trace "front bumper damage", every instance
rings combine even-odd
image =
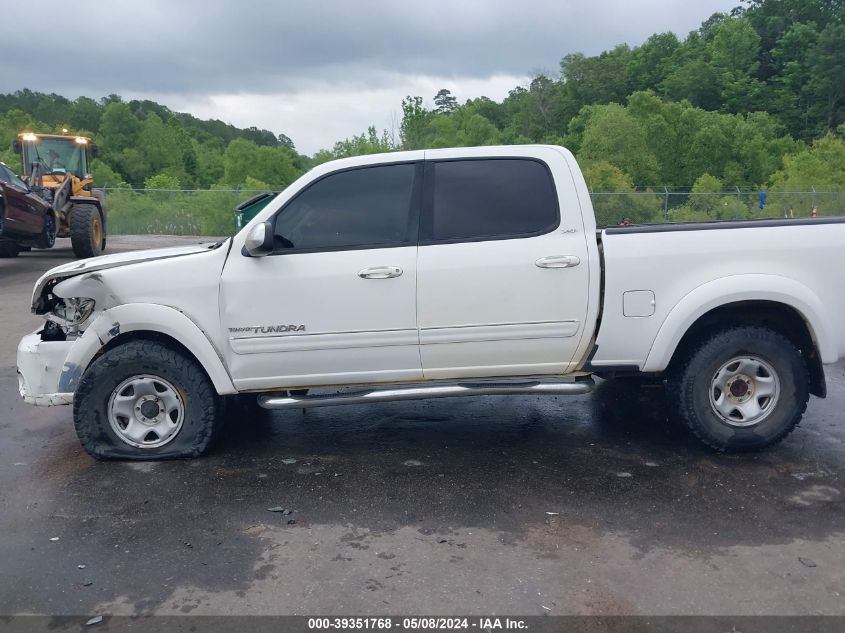
[[[20,394],[26,403],[41,406],[70,405],[73,400],[72,378],[73,370],[66,366],[66,360],[74,341],[43,341],[38,331],[22,338],[17,350],[17,370]]]

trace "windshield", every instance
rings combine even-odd
[[[86,146],[76,142],[75,138],[50,138],[40,137],[35,141],[23,142],[24,174],[30,176],[33,163],[40,163],[44,174],[62,170],[72,173],[81,179],[88,171],[86,151]]]

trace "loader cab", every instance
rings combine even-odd
[[[44,178],[44,187],[59,186],[67,173],[82,181],[90,180],[89,157],[97,157],[97,148],[88,137],[39,134],[25,132],[18,135],[14,143],[14,150],[22,156],[22,176],[28,183],[37,165]]]

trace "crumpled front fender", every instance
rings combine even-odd
[[[220,395],[233,394],[237,392],[219,354],[206,335],[192,320],[175,308],[158,304],[130,303],[105,310],[88,326],[82,336],[72,344],[58,382],[61,391],[75,391],[84,371],[104,346],[121,335],[132,332],[148,332],[162,334],[179,342],[193,355],[206,372]]]

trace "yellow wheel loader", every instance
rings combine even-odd
[[[22,177],[31,191],[51,205],[54,213],[58,237],[70,237],[74,254],[81,259],[100,255],[105,249],[107,216],[103,193],[92,188],[93,180],[89,170],[89,158],[95,158],[98,153],[97,147],[88,137],[21,132],[14,141],[14,151],[22,156]]]

